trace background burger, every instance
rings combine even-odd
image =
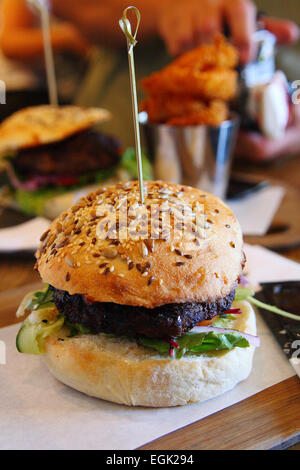
[[[256,335],[255,314],[238,285],[244,262],[242,235],[239,224],[232,212],[220,199],[196,189],[179,185],[159,182],[147,182],[143,216],[136,212],[140,207],[138,183],[126,182],[92,193],[60,216],[42,236],[36,266],[46,286],[43,291],[28,294],[19,307],[18,315],[29,314],[18,333],[17,348],[22,353],[42,354],[49,369],[58,380],[89,395],[122,404],[160,407],[181,405],[210,399],[230,389],[248,376],[251,370],[254,348],[260,343]],[[205,238],[201,237],[195,222],[195,206],[201,202],[204,215]],[[182,212],[189,214],[189,221],[180,239],[174,236]],[[120,216],[125,211],[128,217],[128,238],[119,237],[123,226]],[[153,205],[158,216],[158,224],[154,223],[154,233],[150,230]],[[114,225],[110,227],[105,223],[115,213],[119,214]],[[166,212],[169,216],[167,225],[162,226],[163,216]],[[106,237],[99,236],[101,227],[107,227]],[[136,237],[136,232],[144,238]]]
[[[5,120],[0,126],[0,154],[7,169],[7,173],[14,200],[19,208],[26,213],[32,215],[44,215],[50,218],[54,218],[66,208],[73,204],[76,197],[75,191],[88,185],[95,185],[99,188],[99,183],[116,181],[135,177],[135,168],[136,164],[134,152],[128,152],[123,155],[120,141],[114,137],[106,135],[95,129],[94,126],[109,119],[111,114],[104,109],[96,108],[85,108],[74,106],[57,106],[43,105],[20,110]]]

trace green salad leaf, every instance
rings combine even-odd
[[[65,321],[65,325],[70,329],[70,333],[69,333],[68,337],[72,337],[76,336],[80,334],[93,334],[91,329],[82,325],[77,323],[75,324]]]
[[[228,351],[235,347],[239,347],[244,348],[249,347],[249,343],[243,336],[238,333],[220,333],[211,332],[207,333],[188,333],[181,337],[175,339],[178,346],[173,348],[174,358],[179,359],[185,355],[197,355],[214,351]],[[168,341],[161,340],[144,337],[140,337],[138,341],[142,345],[156,350],[162,355],[170,355],[170,345]]]
[[[39,216],[43,215],[46,202],[51,198],[65,193],[67,189],[61,186],[59,187],[52,187],[54,188],[47,187],[38,189],[35,191],[30,191],[19,189],[15,190],[15,198],[18,205],[22,211],[26,214],[31,215],[35,215]]]
[[[120,164],[122,168],[126,169],[132,178],[137,179],[138,177],[137,163],[136,152],[134,148],[130,147],[125,150],[122,156]],[[153,177],[152,166],[146,155],[142,151],[142,157],[143,175],[145,180],[151,180]]]
[[[30,312],[34,310],[38,310],[47,308],[51,308],[55,307],[53,300],[53,292],[50,287],[49,284],[45,284],[45,288],[43,290],[30,292],[24,297],[17,310],[16,315],[17,317],[21,317]]]
[[[47,284],[44,290],[35,292],[30,303],[27,307],[28,310],[38,310],[44,308],[50,307],[54,307],[55,305],[53,299],[53,290],[51,289],[49,284]]]
[[[244,287],[240,287],[240,286],[236,288],[235,295],[235,301],[241,301],[246,300],[254,295],[254,291],[252,289]]]
[[[221,314],[215,321],[212,326],[220,328],[227,328],[229,329],[233,327],[232,323],[236,320],[236,316],[229,314]]]
[[[242,287],[238,287],[236,288],[235,297],[235,301],[239,301],[246,300],[252,304],[258,307],[271,312],[282,316],[288,318],[298,321],[300,321],[300,315],[295,315],[289,312],[287,312],[275,306],[271,305],[265,303],[260,301],[254,297],[254,291],[251,289]]]

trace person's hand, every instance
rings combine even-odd
[[[157,25],[159,33],[164,40],[170,54],[176,56],[200,44],[211,42],[216,34],[224,32],[225,27],[229,29],[231,40],[240,52],[240,62],[245,63],[253,59],[255,53],[252,36],[256,29],[256,20],[257,12],[254,2],[250,0],[188,0],[162,0],[158,12]],[[299,36],[299,29],[296,24],[289,21],[268,18],[264,18],[263,21],[266,27],[278,37],[280,43],[291,43],[297,40]]]
[[[280,45],[285,45],[283,44],[289,45],[293,44],[299,40],[300,34],[299,28],[297,24],[291,21],[277,18],[268,17],[264,17],[260,20],[265,29],[266,29],[275,35],[277,39],[277,43]]]
[[[268,139],[258,132],[252,132],[240,131],[238,137],[235,154],[238,157],[258,163],[262,163],[274,160],[281,157],[300,155],[300,104],[298,104],[293,106],[293,123],[286,131],[284,137],[279,140]]]

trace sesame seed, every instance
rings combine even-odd
[[[67,256],[66,256],[65,260],[67,264],[71,267],[75,267],[75,262],[73,258],[69,255]]]
[[[143,257],[147,257],[149,253],[148,250],[147,246],[142,242],[142,255]]]

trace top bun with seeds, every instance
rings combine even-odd
[[[87,108],[71,105],[66,106],[40,105],[41,106],[30,107],[22,109],[6,119],[0,126],[0,154],[4,155],[8,152],[30,147],[34,147],[62,140],[76,133],[84,130],[98,123],[108,120],[111,116],[108,110],[97,108]]]
[[[122,183],[106,188],[102,188],[79,201],[77,205],[65,212],[53,222],[49,230],[42,235],[40,247],[36,253],[38,270],[43,280],[59,290],[67,291],[70,295],[83,294],[89,302],[111,302],[124,305],[145,307],[151,309],[165,304],[195,302],[213,302],[230,294],[236,287],[244,262],[242,235],[240,225],[231,210],[218,198],[201,190],[185,186],[157,181],[145,183],[145,200],[143,206],[139,204],[139,187],[137,182]],[[185,231],[180,230],[184,219]],[[152,228],[151,232],[150,213],[152,213]],[[126,226],[124,216],[125,212],[128,222]],[[125,237],[127,228],[129,238]]]

